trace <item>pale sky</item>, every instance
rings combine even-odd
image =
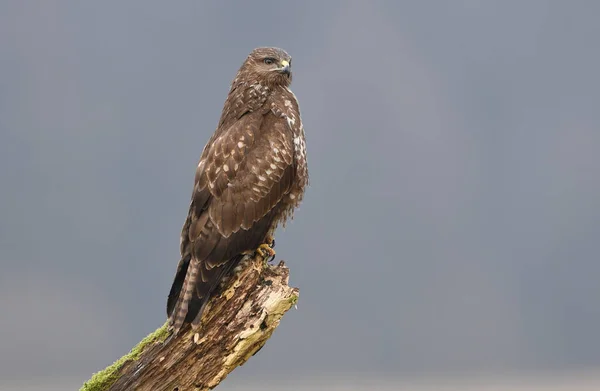
[[[0,3],[0,376],[8,381],[34,377],[75,378],[82,381],[112,362],[164,322],[166,299],[178,260],[179,234],[186,215],[197,161],[218,120],[229,84],[249,51],[258,46],[280,46],[293,56],[294,84],[306,132],[311,185],[293,222],[276,234],[278,259],[284,259],[291,269],[290,284],[301,288],[298,309],[288,313],[266,347],[235,373],[236,378],[261,379],[274,371],[284,376],[357,373],[408,376],[431,373],[552,371],[600,368],[600,283],[600,154],[599,3],[580,1],[446,1],[214,2],[105,1],[101,2],[8,0]]]

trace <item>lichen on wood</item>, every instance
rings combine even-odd
[[[108,367],[101,371],[94,374],[91,379],[84,383],[84,384],[80,389],[80,391],[102,391],[108,389],[117,379],[119,370],[127,361],[134,361],[138,359],[147,346],[151,344],[164,342],[168,335],[168,325],[166,321],[165,324],[147,336],[141,341],[127,354]]]
[[[232,370],[244,363],[263,347],[278,325],[283,315],[297,302],[299,290],[288,286],[289,270],[282,262],[275,266],[267,264],[263,258],[258,255],[245,261],[238,272],[222,285],[220,294],[211,299],[204,312],[200,328],[195,330],[186,324],[175,338],[171,336],[166,323],[143,340],[126,355],[104,370],[95,374],[79,391],[152,390],[184,391],[189,390],[201,391],[214,389]]]

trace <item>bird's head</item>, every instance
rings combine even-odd
[[[238,74],[247,80],[258,81],[262,84],[270,86],[275,86],[279,85],[288,87],[291,83],[292,78],[291,61],[291,56],[282,49],[271,47],[261,47],[253,50],[247,57],[239,71]]]

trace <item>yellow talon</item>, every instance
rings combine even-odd
[[[275,241],[273,237],[269,235],[267,235],[265,239],[264,243],[269,245],[272,249],[275,245]]]
[[[275,251],[269,244],[263,243],[256,250],[260,256],[266,259],[267,258],[275,256],[276,252]]]

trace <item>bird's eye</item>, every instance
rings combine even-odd
[[[263,60],[263,61],[265,64],[270,65],[274,63],[275,63],[276,60],[273,58],[268,57]]]

